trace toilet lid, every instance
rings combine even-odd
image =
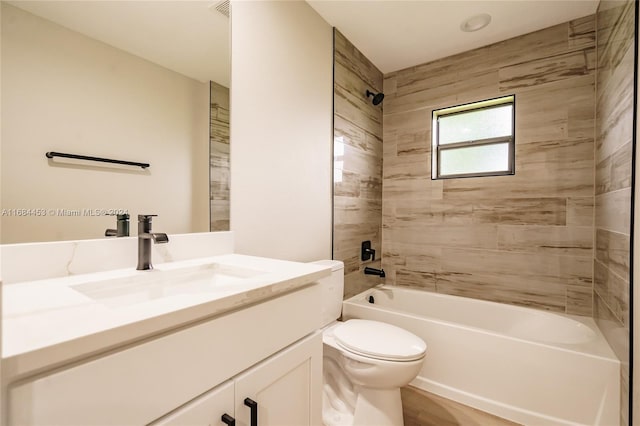
[[[401,328],[381,322],[367,320],[353,319],[345,322],[334,330],[334,336],[338,344],[348,351],[368,357],[377,359],[395,361],[410,361],[421,359],[426,351],[426,343],[415,335]]]

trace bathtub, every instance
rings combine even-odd
[[[421,337],[427,344],[427,353],[423,368],[412,384],[416,387],[525,425],[619,425],[619,408],[620,364],[592,319],[585,317],[565,315],[509,305],[398,287],[383,285],[359,294],[343,302],[343,319],[358,318],[382,321],[402,327]]]

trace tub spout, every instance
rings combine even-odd
[[[365,267],[364,270],[364,274],[369,275],[377,275],[382,278],[384,278],[386,277],[385,273],[383,269],[378,269],[369,267]]]

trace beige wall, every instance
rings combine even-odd
[[[159,214],[153,226],[158,231],[176,233],[208,230],[208,84],[198,82],[3,3],[2,24],[2,209],[30,208],[45,209],[127,209],[133,217],[141,213]],[[93,238],[103,237],[105,228],[115,227],[115,217],[55,217],[48,213],[46,217],[2,217],[2,243]],[[64,160],[47,161],[44,155],[48,150],[151,163],[151,167],[145,172],[140,169],[111,167],[94,163],[71,166]],[[135,220],[131,227],[134,234],[136,230]]]
[[[231,228],[235,235],[237,252],[293,260],[307,261],[331,257],[331,216],[332,55],[332,28],[304,1],[239,1],[233,3],[231,31],[232,44],[231,141]]]
[[[575,314],[592,315],[592,280],[594,145],[595,21],[590,16],[440,60],[385,75],[384,84],[385,99],[383,129],[383,265],[390,283],[433,291]],[[506,95],[516,94],[516,175],[508,176],[439,180],[431,180],[431,114],[434,109]]]
[[[597,15],[597,65],[596,120],[595,242],[594,271],[594,317],[621,362],[621,424],[628,425],[629,393],[629,332],[630,232],[632,145],[633,138],[634,62],[634,2],[605,0],[600,3]]]
[[[334,221],[333,258],[345,262],[345,299],[383,281],[379,277],[362,274],[365,266],[380,268],[381,247],[382,171],[382,118],[383,104],[376,106],[366,96],[366,91],[382,92],[383,74],[351,43],[337,30],[335,30],[334,49]],[[376,261],[361,262],[361,243],[369,239],[376,252]]]
[[[210,170],[209,174],[210,180],[210,231],[227,231],[231,228],[229,222],[230,212],[230,137],[229,114],[230,110],[229,95],[229,89],[215,82],[210,82],[210,89]]]

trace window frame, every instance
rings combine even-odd
[[[516,100],[515,94],[495,98],[463,104],[455,106],[432,110],[432,148],[431,152],[432,160],[432,168],[431,179],[435,180],[459,178],[515,175],[515,120]],[[512,105],[512,135],[506,136],[464,141],[440,145],[439,142],[440,133],[439,130],[439,118],[486,109],[496,108],[505,105]],[[473,146],[482,146],[503,144],[508,142],[508,170],[504,171],[476,172],[441,175],[440,171],[441,157],[441,151],[453,150]]]

